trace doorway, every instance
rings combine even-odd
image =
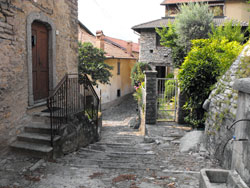
[[[32,23],[32,34],[31,38],[32,46],[32,72],[33,90],[34,102],[36,103],[41,101],[47,98],[49,94],[49,72],[48,51],[48,31],[47,27],[43,24],[39,22],[36,21]]]

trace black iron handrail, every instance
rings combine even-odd
[[[57,135],[60,135],[60,129],[63,124],[68,122],[69,116],[74,115],[80,113],[84,116],[87,116],[89,120],[95,124],[97,130],[98,122],[98,115],[100,103],[99,97],[96,93],[94,88],[89,79],[86,75],[81,75],[81,82],[78,75],[79,74],[66,74],[58,84],[47,100],[47,106],[49,110],[50,114],[51,138],[51,145],[53,146],[54,137]]]

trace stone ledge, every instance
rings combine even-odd
[[[143,72],[147,75],[156,75],[157,73],[157,71],[145,71]]]
[[[250,78],[242,78],[244,79],[239,79],[235,81],[233,85],[233,89],[238,90],[238,91],[250,94]]]

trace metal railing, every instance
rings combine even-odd
[[[98,127],[98,113],[100,109],[100,102],[99,98],[94,89],[92,84],[87,75],[82,75],[80,80],[78,74],[66,74],[63,78],[58,84],[52,94],[48,97],[47,102],[47,106],[49,110],[50,114],[51,138],[51,145],[53,146],[54,137],[57,135],[60,135],[60,129],[63,124],[68,122],[69,116],[76,114],[82,113],[82,115],[88,117],[89,121],[93,122]]]

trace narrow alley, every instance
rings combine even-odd
[[[98,142],[86,148],[81,148],[76,152],[55,160],[50,161],[38,160],[32,158],[11,154],[0,158],[0,187],[17,188],[96,188],[158,188],[162,187],[171,188],[199,188],[199,171],[203,168],[215,168],[216,164],[211,161],[202,153],[180,153],[179,150],[180,139],[190,128],[178,126],[174,123],[163,123],[156,125],[147,125],[148,135],[145,139],[139,131],[128,126],[129,122],[136,116],[136,103],[130,95],[122,104],[104,111],[103,114],[103,120],[102,139]]]

